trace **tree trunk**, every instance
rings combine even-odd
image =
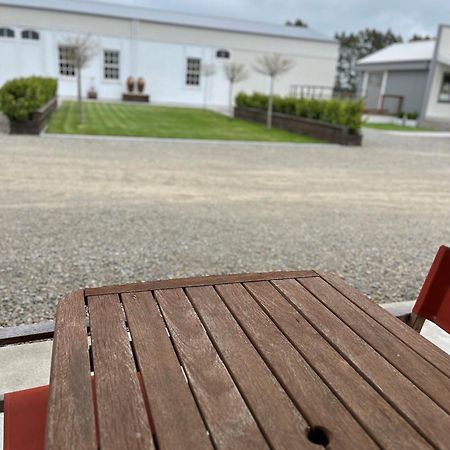
[[[79,66],[77,69],[77,91],[78,99],[79,115],[79,119],[80,123],[84,123],[84,114],[82,100],[82,94],[81,73],[81,69]]]
[[[206,76],[204,76],[205,84],[204,88],[203,103],[203,109],[206,109],[207,104],[208,84],[208,77]]]
[[[229,86],[229,100],[228,98],[229,112],[230,116],[232,117],[234,116],[233,111],[233,100],[232,96],[233,86],[233,82],[230,81]]]
[[[274,82],[273,77],[270,77],[270,90],[268,102],[267,121],[267,128],[270,129],[272,128],[272,119],[273,99],[273,86]]]

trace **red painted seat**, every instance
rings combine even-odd
[[[4,450],[44,450],[45,444],[45,433],[48,393],[48,385],[4,394]]]
[[[4,394],[4,445],[3,450],[45,450],[45,434],[49,385]],[[95,415],[97,414],[96,401],[95,379],[92,375],[92,389]],[[142,391],[144,389],[142,378],[139,372],[137,375]],[[144,404],[150,417],[150,410],[148,404]],[[153,422],[150,427],[154,429]]]
[[[444,330],[450,333],[450,248],[445,246],[441,246],[437,253],[415,304],[409,319],[408,324],[416,330],[420,331],[425,320],[430,320]]]

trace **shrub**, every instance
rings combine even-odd
[[[9,119],[19,121],[24,121],[30,118],[31,114],[57,95],[57,80],[52,78],[48,78],[33,76],[31,77],[14,79],[6,82],[0,90],[0,108]]]
[[[364,109],[362,100],[342,100],[338,99],[324,100],[288,97],[273,96],[273,112],[299,116],[310,119],[318,120],[332,124],[346,126],[352,134],[357,134],[361,128],[362,124],[362,116]],[[239,93],[236,98],[236,106],[260,109],[267,109],[268,96],[258,93],[250,95],[243,93]]]
[[[419,114],[416,112],[399,112],[398,114],[397,112],[397,117],[402,118],[406,115],[406,118],[411,120],[415,120],[418,118]]]

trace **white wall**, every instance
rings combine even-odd
[[[228,84],[223,74],[222,66],[227,60],[215,58],[216,49],[225,48],[231,52],[231,60],[246,64],[250,77],[245,81],[235,86],[234,95],[242,90],[268,92],[268,79],[251,69],[259,55],[271,52],[281,53],[293,59],[295,63],[294,69],[275,82],[275,93],[288,96],[291,84],[333,86],[338,52],[337,44],[333,43],[264,36],[213,30],[76,14],[46,11],[0,6],[0,26],[7,26],[16,29],[15,39],[0,38],[0,85],[8,79],[33,74],[59,77],[59,94],[63,96],[76,96],[76,82],[74,77],[61,77],[58,72],[58,45],[66,37],[80,33],[91,33],[103,49],[120,50],[120,81],[112,81],[103,79],[103,50],[83,72],[83,92],[85,96],[92,83],[97,90],[99,99],[119,100],[126,89],[126,79],[130,75],[136,78],[142,76],[146,82],[146,93],[150,94],[152,101],[163,103],[178,103],[201,105],[206,95],[208,104],[216,106],[226,106],[228,101]],[[185,86],[186,60],[188,56],[201,58],[203,64],[215,64],[218,73],[207,79],[203,76],[199,87]],[[40,41],[23,41],[20,36],[20,30],[30,27],[40,32]]]
[[[437,60],[434,72],[426,109],[425,118],[429,120],[437,119],[438,120],[444,120],[450,122],[450,103],[446,102],[439,102],[439,94],[444,73],[450,73],[450,64],[444,64],[438,60],[450,61],[450,25],[445,26],[441,26],[441,31],[437,45]]]

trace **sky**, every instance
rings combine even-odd
[[[389,28],[407,40],[414,33],[436,36],[438,23],[450,23],[450,0],[92,0],[127,4],[131,4],[158,9],[205,15],[209,15],[273,23],[284,24],[286,20],[293,20],[300,18],[307,22],[309,26],[329,36],[333,36],[336,31],[356,31],[369,27],[385,31]]]

